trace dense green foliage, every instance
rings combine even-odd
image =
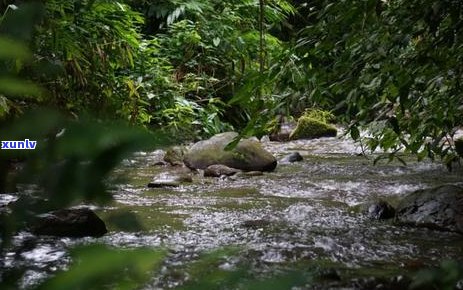
[[[231,108],[226,104],[234,94],[235,90],[259,71],[259,54],[265,55],[265,62],[270,62],[283,52],[283,42],[265,31],[277,28],[286,15],[294,10],[286,1],[270,1],[266,6],[263,21],[267,22],[263,34],[266,46],[259,45],[260,26],[255,15],[259,14],[259,6],[252,1],[167,1],[159,3],[132,1],[47,1],[44,7],[35,14],[36,22],[35,29],[29,32],[27,37],[21,40],[29,44],[34,56],[28,63],[18,62],[10,65],[10,70],[39,84],[47,90],[47,99],[34,99],[26,103],[12,99],[9,91],[3,97],[1,115],[14,115],[37,103],[51,105],[74,115],[89,113],[104,118],[119,118],[128,120],[132,123],[161,128],[173,133],[181,131],[188,138],[217,133],[231,128],[231,123],[247,122],[258,107],[248,108],[239,104],[224,119],[223,112]],[[10,5],[4,8],[1,28],[5,31],[12,31],[11,38],[18,37],[12,26],[18,24],[8,19],[15,19],[25,8]],[[251,104],[258,95],[253,89],[247,97]],[[157,20],[157,27],[147,27],[151,21],[153,17]],[[147,35],[141,31],[151,31]]]
[[[350,125],[352,138],[359,139],[359,128],[368,128],[370,133],[365,143],[372,149],[379,148],[393,152],[403,149],[416,155],[421,159],[427,156],[433,159],[438,155],[448,162],[455,158],[451,141],[454,133],[462,124],[461,58],[463,46],[461,21],[463,10],[461,1],[311,1],[310,25],[302,29],[295,52],[301,57],[300,66],[306,77],[295,87],[305,92],[312,102],[338,110]]]
[[[419,159],[442,157],[447,164],[456,157],[452,139],[455,131],[462,123],[462,100],[460,91],[462,46],[461,31],[462,4],[458,1],[382,1],[376,0],[336,1],[328,0],[306,1],[262,1],[240,0],[228,1],[196,0],[134,1],[47,1],[42,9],[34,9],[29,21],[36,24],[32,30],[18,31],[15,16],[26,13],[29,8],[3,4],[0,30],[10,36],[3,45],[19,53],[0,69],[31,80],[45,88],[46,92],[38,90],[33,84],[21,85],[13,78],[0,97],[0,112],[3,117],[18,115],[25,107],[48,104],[75,115],[89,112],[103,118],[117,118],[150,127],[162,128],[172,133],[182,131],[181,136],[192,139],[234,128],[243,129],[245,134],[265,134],[269,124],[277,114],[301,114],[305,109],[315,106],[334,111],[349,126],[352,138],[360,140],[360,129],[368,129],[370,134],[361,140],[373,150],[379,148],[394,153],[403,149],[417,155]],[[16,39],[31,46],[31,55],[17,49],[10,39]]]

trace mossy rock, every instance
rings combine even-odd
[[[314,118],[302,115],[299,119],[296,127],[293,132],[291,132],[290,136],[290,140],[303,139],[310,139],[324,137],[335,137],[337,134],[337,129],[333,126],[323,121],[318,120]]]
[[[336,120],[336,116],[330,112],[318,109],[312,109],[307,109],[302,116],[315,119],[325,123],[334,123]]]
[[[263,148],[258,141],[251,139],[241,139],[235,148],[231,150],[225,150],[225,147],[239,135],[234,132],[226,132],[214,136],[209,139],[195,143],[185,155],[184,162],[189,168],[200,169],[204,169],[211,165],[220,164],[233,168],[240,169],[246,171],[271,171],[275,169],[277,162],[274,156]]]

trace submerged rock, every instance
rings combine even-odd
[[[225,147],[239,135],[234,132],[227,132],[216,135],[209,139],[195,143],[185,155],[184,162],[188,167],[198,169],[204,169],[211,165],[218,164],[222,164],[232,168],[248,171],[271,171],[275,169],[277,162],[274,156],[263,148],[258,141],[251,139],[241,139],[235,148],[231,150],[225,150]]]
[[[291,132],[290,137],[291,140],[302,139],[308,139],[324,137],[335,137],[337,134],[337,130],[334,126],[327,123],[323,121],[315,119],[311,117],[301,116],[298,121],[295,129]]]
[[[266,227],[266,226],[270,225],[270,221],[261,219],[258,219],[254,220],[247,220],[242,223],[242,226],[246,228],[250,228],[254,229]]]
[[[83,237],[87,236],[98,237],[104,235],[107,231],[105,224],[93,211],[87,208],[79,208],[77,209],[64,209],[51,212],[46,214],[40,215],[31,227],[31,231],[35,234],[40,235],[46,235],[64,237]]]
[[[397,208],[397,220],[401,223],[427,227],[437,229],[463,233],[463,188],[455,185],[444,185],[438,187],[415,191],[407,196],[402,200]]]
[[[167,171],[168,172],[163,172],[158,174],[153,177],[153,179],[147,186],[152,188],[171,187],[175,187],[179,186],[183,183],[188,183],[192,182],[192,177],[189,173],[178,171],[171,172]]]
[[[395,209],[387,202],[382,200],[379,200],[369,205],[366,211],[366,215],[371,219],[381,220],[386,219],[394,218],[396,213]]]
[[[204,171],[204,176],[207,177],[212,177],[229,176],[233,175],[239,172],[240,172],[240,170],[233,168],[220,164],[214,164],[216,165],[211,165],[207,167]]]
[[[336,269],[332,268],[328,268],[324,269],[320,269],[318,273],[316,273],[317,277],[322,280],[335,281],[341,281],[341,277],[339,273]]]

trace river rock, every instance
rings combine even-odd
[[[46,235],[64,237],[83,237],[87,236],[98,237],[104,235],[107,231],[105,224],[93,211],[87,208],[78,208],[74,209],[62,209],[38,216],[38,217],[31,227],[31,231],[35,234],[40,235]]]
[[[212,177],[229,176],[233,175],[239,172],[240,172],[240,170],[223,165],[219,164],[214,164],[216,165],[211,165],[207,167],[204,171],[204,176],[207,177]]]
[[[289,135],[290,140],[303,139],[310,139],[324,137],[335,137],[337,134],[337,129],[332,125],[317,119],[305,116],[301,116],[298,120],[296,128],[291,132],[290,137]]]
[[[303,158],[300,154],[299,152],[294,152],[282,158],[281,161],[283,163],[291,163],[298,162],[303,160]]]
[[[449,231],[453,231],[463,233],[463,188],[455,185],[444,185],[438,187],[415,191],[404,198],[397,207],[397,220],[401,223],[414,225]]]
[[[366,214],[368,218],[373,219],[380,220],[394,218],[396,212],[394,208],[388,202],[381,200],[380,200],[368,205],[368,206],[367,210],[366,208]]]
[[[184,160],[185,165],[191,168],[200,169],[204,169],[211,165],[218,164],[222,164],[232,168],[248,171],[271,171],[275,169],[277,162],[274,156],[263,148],[258,141],[251,139],[241,139],[237,146],[231,150],[223,149],[239,135],[234,132],[226,132],[214,136],[209,139],[195,143],[186,154]]]
[[[154,176],[153,179],[147,186],[151,188],[172,187],[177,187],[181,185],[183,183],[188,183],[192,182],[192,177],[189,173],[178,171],[165,171],[167,172],[162,172]]]
[[[183,159],[186,151],[185,147],[181,146],[174,146],[167,149],[164,155],[163,160],[173,166],[182,166],[183,164]]]

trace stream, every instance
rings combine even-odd
[[[442,260],[463,257],[462,235],[421,228],[397,226],[391,220],[381,221],[368,219],[362,212],[362,204],[384,198],[394,206],[402,196],[415,190],[448,183],[463,185],[462,169],[450,172],[439,163],[415,162],[413,157],[405,157],[407,166],[397,162],[383,162],[373,165],[374,155],[366,157],[361,155],[361,149],[349,139],[322,138],[287,142],[264,142],[264,147],[279,159],[293,152],[298,152],[304,157],[304,161],[277,165],[276,171],[257,176],[235,176],[224,178],[205,178],[198,174],[193,176],[193,183],[174,188],[147,188],[147,184],[155,174],[166,170],[166,166],[154,166],[163,156],[163,151],[139,152],[123,162],[114,174],[114,180],[125,179],[124,183],[114,183],[111,188],[114,195],[114,202],[102,208],[95,208],[98,215],[106,222],[109,233],[100,238],[59,238],[43,237],[20,254],[9,252],[3,266],[12,268],[21,265],[28,269],[21,281],[21,287],[25,288],[39,282],[52,273],[69,265],[68,248],[82,244],[103,243],[116,247],[130,248],[139,247],[164,247],[170,250],[162,272],[156,274],[146,289],[169,289],[181,285],[190,278],[183,270],[186,264],[196,260],[201,253],[229,247],[240,249],[226,256],[218,265],[210,266],[230,270],[245,263],[254,276],[264,278],[296,268],[323,273],[306,289],[368,289],[368,281],[375,278],[400,279],[401,275],[411,274],[419,268],[438,265]],[[136,221],[122,227],[111,219],[111,214],[123,212],[134,214]],[[31,233],[23,232],[14,237],[14,243],[20,244],[31,238]],[[1,203],[6,203],[11,196],[5,194]]]

